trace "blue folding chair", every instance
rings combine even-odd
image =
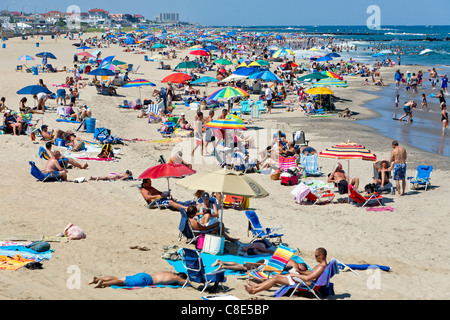
[[[202,293],[207,289],[210,284],[214,283],[214,286],[221,284],[223,290],[223,284],[226,280],[225,273],[226,269],[219,269],[209,273],[205,273],[205,268],[203,264],[201,256],[199,252],[195,250],[184,248],[180,249],[180,250],[180,255],[183,265],[186,269],[188,277],[185,283],[182,288],[184,288],[188,283],[193,282],[199,283],[204,285],[204,286],[201,292]]]
[[[274,244],[278,244],[282,242],[282,237],[285,234],[277,233],[275,232],[281,229],[281,227],[263,228],[255,211],[244,211],[248,219],[248,230],[252,232],[254,238],[250,241],[251,243],[259,239],[271,239]],[[275,241],[272,240],[275,239]]]
[[[249,101],[245,100],[243,100],[239,103],[241,104],[241,113],[244,114],[250,114],[251,112]]]
[[[29,161],[29,163],[31,166],[31,175],[37,179],[39,181],[43,182],[47,182],[54,181],[52,182],[58,181],[62,182],[62,180],[60,176],[54,173],[44,173],[36,167],[35,162],[31,161]]]
[[[407,180],[409,180],[409,186],[410,190],[412,185],[414,188],[415,189],[418,185],[423,186],[425,187],[425,191],[427,190],[428,186],[432,186],[430,181],[431,177],[432,170],[433,172],[433,167],[431,166],[419,165],[417,169],[416,177],[407,177]]]
[[[304,169],[303,173],[307,175],[305,176],[322,176],[322,173],[319,166],[318,165],[318,160],[317,153],[313,155],[308,155],[302,154],[301,156],[300,163],[301,165]]]

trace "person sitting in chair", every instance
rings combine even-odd
[[[385,185],[389,183],[390,175],[390,166],[388,161],[384,160],[382,161],[378,161],[373,164],[375,169],[378,172],[378,176],[374,177],[374,184],[379,185],[380,185],[383,189]],[[380,166],[379,164],[381,164],[381,168]]]
[[[61,167],[59,160],[60,160],[61,155],[59,151],[56,151],[51,154],[50,158],[47,162],[44,171],[44,173],[53,173],[59,177],[63,180],[67,181],[67,170]]]
[[[150,205],[156,201],[161,206],[172,209],[177,210],[183,209],[187,210],[187,207],[169,198],[168,192],[163,193],[158,190],[152,186],[152,179],[143,179],[141,186],[141,193],[143,197],[147,203],[147,205]]]
[[[327,183],[335,183],[338,188],[340,194],[344,194],[348,193],[348,185],[349,183],[348,178],[345,172],[342,168],[342,167],[341,163],[337,163],[337,164],[335,168],[332,173],[329,174]],[[354,186],[356,190],[358,190],[359,182],[359,178],[355,177],[355,178],[350,179],[350,183]]]

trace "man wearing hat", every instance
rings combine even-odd
[[[48,129],[48,125],[45,125],[45,124],[41,126],[41,134],[42,138],[46,141],[50,141],[53,140],[54,136],[54,132],[53,128],[52,130],[49,134]]]
[[[188,122],[185,117],[185,113],[181,113],[179,118],[175,126],[176,127],[180,126],[180,128],[184,130],[188,130],[192,131],[194,130],[193,126],[189,123]]]
[[[11,110],[7,109],[6,109],[4,114],[4,118],[3,121],[5,125],[6,126],[11,128],[13,132],[13,135],[20,135],[22,130],[22,124],[11,112]]]
[[[183,155],[181,151],[178,151],[176,154],[169,159],[169,163],[178,164],[182,164],[192,169],[192,165],[185,162],[182,157]]]

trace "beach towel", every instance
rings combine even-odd
[[[393,211],[397,209],[389,206],[387,207],[375,207],[367,208],[366,211]]]
[[[102,162],[109,161],[116,161],[115,158],[104,158],[88,157],[77,157],[76,159],[87,161],[104,161]]]
[[[29,259],[33,261],[37,261],[39,262],[45,260],[50,260],[52,257],[52,250],[45,252],[40,253],[36,253],[25,250],[5,250],[3,246],[1,249],[0,247],[0,255],[2,256],[13,257],[17,255],[19,255],[25,259]]]
[[[152,285],[148,286],[136,286],[132,287],[126,286],[111,286],[111,288],[116,289],[120,289],[133,290],[145,288],[171,288],[175,289],[182,288],[182,285]]]
[[[345,264],[345,266],[342,264],[338,263],[338,268],[345,271],[345,268],[346,266],[354,270],[360,270],[375,269],[379,269],[386,272],[390,271],[390,267],[381,265],[372,264]]]
[[[81,123],[81,122],[73,120],[65,119],[58,119],[55,121],[59,122],[74,123],[78,124]]]
[[[24,258],[18,254],[11,256],[13,257],[0,255],[0,270],[11,270],[15,271],[29,263],[31,263],[35,261],[32,259],[28,259]]]
[[[304,183],[303,182],[299,184],[291,191],[291,193],[294,197],[294,200],[298,203],[300,204],[305,197],[311,192],[310,188]]]

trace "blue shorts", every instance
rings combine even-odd
[[[393,171],[393,179],[396,180],[402,180],[406,178],[406,164],[404,163],[397,163],[399,164],[394,164]]]
[[[65,98],[66,96],[66,91],[63,89],[58,89],[57,94],[57,98]]]
[[[125,279],[125,286],[130,287],[135,287],[140,286],[140,287],[152,285],[153,284],[153,280],[151,276],[149,274],[145,273],[139,273],[133,276],[126,276]]]
[[[410,106],[406,105],[405,105],[403,109],[404,109],[405,113],[407,113],[411,112],[411,110]]]

